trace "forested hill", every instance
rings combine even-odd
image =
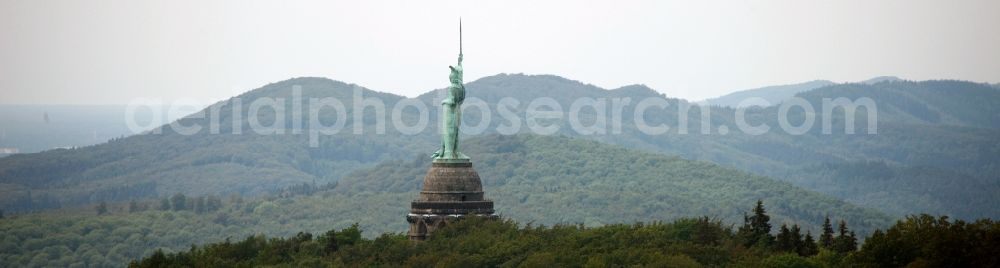
[[[870,84],[859,83],[855,84],[838,84],[800,93],[797,96],[819,105],[824,97],[832,99],[843,97],[853,100],[863,97],[872,98],[878,105],[880,121],[898,123],[958,126],[1000,129],[1000,92],[988,84],[949,80],[934,80],[921,82],[901,81],[887,81]]]
[[[691,103],[667,97],[643,85],[633,85],[610,90],[552,75],[500,74],[467,83],[467,108],[463,115],[463,130],[472,132],[484,122],[477,108],[488,107],[493,117],[478,135],[497,133],[497,127],[512,125],[497,112],[497,102],[508,97],[520,102],[510,110],[518,117],[519,132],[531,132],[524,119],[528,103],[543,96],[557,101],[564,113],[580,98],[604,99],[629,98],[631,102],[622,112],[622,133],[614,133],[608,120],[608,134],[582,135],[574,130],[565,118],[548,122],[559,126],[558,134],[718,164],[785,181],[896,216],[917,213],[933,213],[965,218],[1000,217],[1000,177],[1000,130],[994,127],[999,92],[987,85],[957,81],[884,81],[872,84],[839,84],[801,93],[820,112],[823,97],[870,97],[879,105],[878,134],[867,134],[866,110],[858,110],[855,134],[845,134],[839,108],[833,118],[835,130],[831,136],[820,133],[822,118],[816,118],[816,125],[804,135],[791,135],[778,128],[778,107],[748,110],[746,115],[752,125],[767,123],[772,131],[760,136],[743,134],[735,123],[734,110],[720,107],[711,108],[710,134],[701,134],[700,108],[690,108],[687,117],[687,134],[680,134],[680,108]],[[428,108],[430,126],[415,135],[401,135],[391,126],[391,109],[402,97],[323,78],[297,78],[267,85],[207,109],[219,108],[217,115],[208,112],[205,118],[189,117],[178,122],[182,125],[218,119],[220,134],[179,135],[167,129],[161,134],[145,134],[115,140],[95,146],[0,158],[0,206],[9,212],[170,195],[179,192],[191,195],[240,193],[247,194],[272,193],[302,183],[329,184],[358,168],[369,167],[383,160],[403,159],[433,151],[437,143],[437,90],[418,97]],[[291,112],[286,113],[281,135],[256,134],[249,126],[250,103],[263,96],[288,99],[284,110],[292,111],[291,98],[297,85],[304,99],[334,97],[345,103],[345,126],[337,136],[320,136],[317,147],[310,147],[308,133],[295,134]],[[355,114],[351,100],[355,88],[367,98],[380,98],[387,106],[385,135],[372,134],[378,121],[369,107],[362,116],[363,135],[353,134]],[[667,124],[672,129],[661,135],[644,134],[635,127],[633,108],[645,98],[665,98],[669,104],[666,109],[648,108],[643,119],[651,125]],[[242,126],[242,134],[233,134],[233,100],[242,101],[236,126]],[[273,110],[261,108],[258,121],[265,126],[274,121]],[[579,112],[584,125],[592,124],[597,113],[588,107]],[[325,125],[337,120],[338,115],[328,108],[317,116]],[[402,120],[410,125],[418,119],[411,108],[402,112]],[[792,108],[789,118],[795,124],[801,123],[802,110]],[[718,131],[723,125],[730,131],[725,135]],[[311,121],[308,112],[302,122]]]
[[[190,195],[225,195],[236,193],[251,195],[276,192],[288,187],[305,183],[327,184],[359,167],[374,165],[380,161],[403,155],[409,158],[415,147],[425,151],[432,143],[420,143],[421,139],[402,139],[390,129],[387,135],[353,135],[354,116],[347,110],[345,130],[336,136],[319,137],[319,146],[310,147],[306,133],[292,134],[292,113],[286,113],[285,123],[263,131],[280,129],[288,134],[256,133],[250,126],[249,116],[252,102],[263,97],[287,99],[285,110],[291,112],[293,87],[299,87],[308,109],[308,98],[334,97],[348,104],[355,88],[365,96],[378,98],[391,105],[403,97],[369,90],[358,86],[322,78],[296,78],[264,86],[205,109],[203,116],[192,116],[176,121],[181,126],[199,125],[203,129],[195,135],[180,135],[167,125],[149,132],[80,148],[52,150],[34,154],[20,154],[0,159],[0,208],[8,212],[47,209],[91,203],[124,201],[182,193]],[[258,124],[270,127],[275,120],[274,109],[263,108],[258,110]],[[335,113],[328,108],[319,115],[325,125],[336,118]],[[210,134],[210,121],[219,121],[219,134]],[[375,127],[364,127],[365,133],[374,132]],[[307,112],[303,122],[311,120]],[[240,116],[234,125],[234,114]]]
[[[775,230],[783,223],[799,225],[817,235],[826,215],[835,221],[843,220],[861,237],[878,228],[888,227],[892,220],[884,214],[781,182],[709,163],[638,151],[591,141],[555,136],[491,136],[469,138],[464,144],[483,180],[487,198],[494,200],[499,213],[504,217],[537,226],[563,223],[593,226],[620,223],[669,221],[683,217],[705,217],[723,221],[724,226],[739,225],[758,199],[766,203]],[[407,160],[390,160],[376,166],[355,171],[330,190],[316,191],[310,188],[262,198],[238,197],[212,198],[176,195],[158,200],[119,203],[69,210],[9,216],[0,221],[0,262],[27,266],[68,266],[78,263],[99,267],[121,265],[162,248],[169,252],[189,249],[192,244],[216,243],[257,234],[288,237],[300,232],[318,233],[333,228],[345,228],[357,222],[369,237],[406,231],[407,224],[403,216],[408,212],[410,201],[417,197],[422,178],[430,164],[428,156],[411,157]]]
[[[693,161],[572,138],[553,136],[519,135],[515,136],[488,136],[473,138],[465,147],[464,152],[474,156],[474,166],[482,178],[487,197],[495,201],[499,213],[516,220],[551,225],[557,223],[583,223],[589,225],[704,216],[717,217],[731,223],[741,222],[745,205],[760,199],[768,203],[775,218],[780,222],[792,222],[814,228],[827,214],[848,219],[859,229],[866,230],[887,225],[891,219],[873,210],[859,208],[832,197],[801,189],[790,184],[701,161]],[[340,181],[334,191],[341,194],[363,196],[385,192],[412,195],[419,192],[430,158],[422,157],[414,161],[391,161],[370,169],[362,169]],[[370,210],[371,214],[391,218],[404,211],[388,211]]]
[[[750,125],[767,124],[771,131],[762,135],[744,134],[735,123],[735,110],[723,107],[712,107],[708,134],[701,134],[701,108],[683,108],[692,105],[684,100],[669,98],[641,84],[609,90],[577,81],[550,75],[501,74],[476,80],[467,85],[470,97],[481,98],[494,111],[486,133],[511,123],[496,116],[496,104],[505,98],[516,99],[520,104],[511,109],[515,115],[524,115],[529,102],[541,97],[553,98],[566,111],[580,98],[605,99],[630,98],[632,107],[645,98],[665,98],[669,105],[663,109],[656,107],[645,110],[644,119],[651,126],[663,124],[671,128],[666,134],[654,135],[641,132],[635,126],[633,109],[622,109],[622,132],[613,134],[611,118],[607,123],[609,134],[579,135],[566,119],[546,121],[559,126],[558,134],[589,139],[715,163],[791,182],[802,187],[833,195],[863,206],[874,208],[899,216],[915,213],[937,213],[963,218],[1000,217],[1000,198],[995,195],[1000,189],[1000,131],[988,126],[1000,117],[997,110],[1000,93],[983,84],[959,81],[929,81],[917,82],[886,78],[852,84],[836,84],[799,94],[815,108],[814,113],[822,113],[823,98],[845,97],[851,100],[866,97],[875,101],[879,114],[876,134],[868,134],[866,109],[857,109],[854,134],[845,134],[843,109],[836,109],[831,119],[833,123],[831,134],[822,134],[823,116],[819,115],[808,132],[796,136],[780,129],[778,106],[746,110],[746,117]],[[478,126],[482,119],[476,108],[466,111],[464,127]],[[804,112],[798,108],[789,110],[788,121],[794,125],[801,124]],[[597,113],[587,108],[578,111],[584,125],[592,124]],[[943,120],[923,121],[919,111],[936,115]],[[429,102],[439,93],[432,92],[419,97]],[[951,107],[972,98],[979,99],[950,111]],[[680,126],[682,110],[687,110],[686,125]],[[730,131],[724,135],[718,131],[723,125]],[[522,121],[521,132],[529,131]],[[679,134],[684,126],[687,134]]]
[[[705,100],[705,102],[711,105],[734,108],[740,108],[739,104],[745,100],[752,98],[760,98],[773,105],[787,101],[799,93],[827,86],[836,85],[837,83],[827,80],[816,80],[812,81],[794,84],[762,87],[753,89],[741,90],[718,97]],[[893,76],[880,76],[858,82],[858,84],[866,84],[870,85],[885,82],[891,82],[902,81],[904,80]],[[754,105],[758,105],[753,103],[748,103],[747,106]]]
[[[738,108],[740,103],[750,98],[760,98],[765,100],[772,104],[778,104],[792,97],[801,92],[835,84],[834,82],[827,80],[816,80],[807,82],[795,84],[764,87],[739,91],[735,92],[719,97],[706,100],[710,105],[714,105],[727,107]]]

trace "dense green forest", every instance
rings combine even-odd
[[[495,201],[500,213],[518,220],[529,220],[541,224],[582,223],[591,226],[619,222],[647,221],[652,215],[661,220],[685,217],[716,216],[729,222],[739,222],[743,204],[759,199],[774,204],[772,210],[775,217],[781,221],[798,222],[810,227],[828,214],[847,219],[866,232],[890,224],[890,218],[874,210],[860,208],[831,197],[798,188],[786,183],[701,161],[693,161],[572,138],[553,136],[520,135],[516,136],[487,136],[471,139],[462,151],[475,156],[474,165],[482,178],[488,197]],[[361,198],[372,193],[395,193],[412,194],[418,192],[431,159],[420,157],[410,161],[391,161],[358,172],[341,180],[332,192]]]
[[[588,227],[645,221],[661,221],[708,216],[728,226],[739,224],[754,201],[760,199],[768,204],[773,223],[801,226],[802,232],[820,233],[825,217],[845,221],[861,236],[891,224],[891,218],[873,210],[860,208],[832,197],[801,189],[786,183],[705,162],[688,160],[568,137],[519,135],[515,136],[486,136],[467,140],[464,151],[476,156],[475,166],[483,179],[487,197],[495,201],[498,213],[509,219],[538,225],[581,224]],[[269,236],[292,236],[299,232],[316,233],[357,223],[369,236],[405,230],[409,202],[415,198],[429,163],[427,156],[416,156],[408,161],[391,160],[373,167],[356,170],[335,184],[303,184],[291,186],[266,197],[172,195],[154,199],[96,204],[82,209],[64,209],[40,213],[8,216],[0,221],[0,262],[29,266],[69,266],[77,263],[107,265],[122,264],[161,249],[171,252],[187,249],[191,244],[203,244],[261,234]]]
[[[186,118],[179,121],[180,125],[202,124],[206,130],[196,135],[180,135],[167,126],[139,135],[114,139],[102,144],[78,148],[52,150],[34,154],[21,154],[0,158],[0,202],[7,213],[50,209],[102,202],[121,202],[135,199],[160,197],[179,192],[191,195],[215,195],[224,196],[234,193],[249,195],[274,193],[286,187],[303,183],[329,184],[359,167],[371,166],[383,160],[401,156],[410,157],[417,148],[431,148],[431,138],[411,140],[401,139],[398,134],[378,135],[354,135],[348,123],[347,130],[336,136],[323,136],[318,147],[309,147],[306,135],[260,135],[251,131],[247,119],[249,104],[241,105],[242,119],[234,123],[242,128],[241,133],[234,133],[233,102],[217,103],[218,117]],[[292,85],[301,86],[303,96],[349,99],[354,86],[325,79],[295,79],[269,85],[236,97],[247,101],[266,96],[289,97]],[[366,96],[381,98],[390,104],[402,97],[361,89]],[[260,121],[266,125],[274,121],[275,111],[263,109],[259,114]],[[219,134],[208,134],[209,120],[219,120]],[[374,132],[374,127],[365,127],[366,132]],[[323,113],[321,117],[332,118],[336,116]],[[286,122],[292,122],[290,112]]]
[[[931,213],[963,218],[1000,217],[1000,200],[994,193],[1000,190],[1000,134],[999,91],[989,85],[958,81],[882,81],[878,82],[830,85],[798,94],[819,110],[825,97],[871,98],[878,104],[878,135],[865,135],[867,111],[858,110],[856,134],[843,134],[844,118],[837,109],[833,119],[833,135],[820,134],[820,117],[811,131],[802,135],[788,135],[778,128],[777,106],[746,111],[750,124],[767,123],[773,130],[761,136],[741,134],[734,122],[733,108],[711,107],[711,134],[700,134],[701,108],[688,109],[688,134],[679,135],[678,110],[689,102],[667,98],[669,107],[648,109],[644,119],[651,124],[665,123],[673,128],[664,135],[647,135],[634,128],[632,110],[624,108],[622,134],[578,135],[565,120],[557,121],[560,135],[591,139],[643,150],[710,162],[782,180],[898,217],[915,213]],[[10,214],[104,202],[123,202],[131,199],[156,198],[179,192],[190,195],[273,194],[286,187],[306,183],[326,184],[335,182],[351,172],[387,160],[410,160],[414,155],[433,151],[437,138],[433,127],[412,136],[398,134],[389,126],[385,135],[371,135],[379,121],[370,107],[360,114],[366,135],[353,135],[355,111],[347,104],[345,130],[338,135],[319,138],[319,147],[309,147],[307,134],[258,135],[249,131],[248,104],[259,97],[291,98],[293,86],[300,86],[303,98],[335,97],[348,103],[356,87],[365,97],[380,98],[390,107],[404,97],[374,91],[324,78],[296,78],[267,85],[236,97],[242,101],[239,120],[233,117],[234,99],[218,103],[205,111],[219,110],[219,114],[181,119],[182,125],[220,119],[220,134],[179,135],[166,128],[159,134],[136,135],[93,146],[0,157],[0,207]],[[485,134],[495,133],[495,127],[512,123],[496,116],[496,103],[507,96],[521,101],[511,112],[522,115],[529,101],[542,96],[555,99],[565,111],[576,98],[630,98],[632,107],[644,97],[666,97],[642,85],[635,85],[609,90],[555,76],[503,74],[479,79],[468,84],[469,97],[483,100],[495,113]],[[475,126],[482,120],[474,107],[464,114],[465,126]],[[263,126],[275,121],[272,110],[263,109],[258,116]],[[430,107],[435,107],[436,90],[418,97]],[[291,113],[278,128],[294,134]],[[587,125],[596,111],[587,108],[579,112]],[[803,111],[792,108],[790,120],[797,125]],[[318,118],[328,123],[338,115],[326,110]],[[414,122],[415,115],[402,113],[404,122]],[[233,134],[233,121],[242,128],[243,134]],[[733,131],[725,135],[716,132],[722,125]],[[437,109],[429,109],[431,122],[436,122]],[[529,131],[522,119],[520,132]]]
[[[853,100],[863,97],[871,98],[878,108],[877,134],[867,135],[867,110],[858,108],[855,120],[855,134],[845,134],[843,109],[836,109],[830,119],[832,123],[831,134],[822,134],[822,115],[817,116],[814,127],[802,135],[791,135],[779,129],[779,106],[745,110],[749,125],[767,124],[772,130],[762,135],[751,135],[737,131],[735,109],[723,107],[707,109],[710,119],[709,134],[701,134],[702,110],[683,100],[669,98],[645,86],[635,85],[609,90],[556,76],[511,74],[486,77],[469,84],[470,96],[482,98],[489,104],[498,103],[502,97],[512,97],[522,102],[514,114],[522,113],[530,100],[542,97],[554,98],[565,109],[579,98],[631,98],[632,104],[649,97],[667,98],[669,105],[664,109],[653,108],[646,111],[644,118],[649,125],[664,124],[672,128],[664,135],[647,135],[634,127],[632,109],[623,109],[621,117],[625,120],[621,134],[581,135],[574,132],[566,120],[555,122],[561,126],[559,134],[711,162],[790,182],[798,186],[836,196],[852,203],[881,210],[897,217],[917,213],[934,213],[969,219],[984,217],[1000,217],[1000,199],[994,193],[1000,191],[1000,127],[1000,92],[985,84],[957,81],[928,81],[918,82],[883,79],[861,83],[831,85],[797,94],[821,113],[824,99],[843,97]],[[800,109],[790,109],[788,118],[792,125],[801,124],[804,112]],[[464,113],[469,126],[478,123],[478,113]],[[870,170],[858,169],[867,164],[884,165],[884,169]],[[585,108],[580,113],[583,118],[597,114]],[[687,110],[687,125],[680,124],[682,111]],[[721,125],[732,131],[724,135],[717,132]],[[494,119],[491,126],[509,123]],[[428,93],[420,98],[429,99],[435,94]],[[685,126],[688,134],[678,134]]]
[[[365,267],[386,266],[433,267],[723,267],[996,267],[1000,262],[997,250],[1000,245],[1000,223],[987,220],[972,222],[956,221],[924,215],[907,217],[884,231],[876,231],[859,249],[856,235],[841,223],[835,231],[827,219],[824,230],[814,236],[809,232],[802,233],[798,226],[783,226],[775,233],[764,208],[760,202],[737,230],[708,217],[679,219],[669,222],[617,224],[594,227],[579,225],[521,225],[511,220],[491,220],[473,217],[456,222],[437,232],[426,242],[410,242],[404,233],[385,233],[373,239],[364,238],[356,225],[338,231],[332,230],[315,235],[303,232],[287,238],[270,238],[260,235],[199,246],[177,253],[154,252],[144,259],[131,262],[130,267],[240,267],[263,266],[298,267]]]
[[[988,85],[957,81],[890,81],[874,83],[836,84],[798,94],[819,108],[824,97],[872,97],[879,106],[878,135],[865,135],[867,110],[857,113],[857,134],[821,134],[818,126],[804,135],[790,135],[777,130],[758,136],[737,133],[700,135],[700,108],[692,108],[687,115],[689,134],[679,135],[677,108],[689,103],[671,98],[667,109],[650,109],[645,116],[646,122],[672,125],[672,133],[646,136],[626,121],[621,134],[579,135],[564,120],[553,122],[562,128],[555,136],[497,136],[493,129],[467,139],[466,150],[484,179],[488,197],[496,201],[499,213],[515,221],[547,225],[582,224],[587,228],[622,223],[661,221],[707,216],[727,224],[738,224],[748,203],[762,198],[776,224],[787,224],[816,234],[824,217],[847,221],[859,239],[890,225],[891,220],[922,212],[967,219],[1000,217],[1000,175],[999,91]],[[372,135],[378,122],[369,108],[360,116],[365,135],[352,134],[355,112],[349,108],[344,132],[319,138],[319,146],[309,147],[308,134],[259,135],[249,131],[246,103],[261,97],[291,97],[294,86],[301,86],[302,96],[348,99],[356,86],[320,78],[297,78],[268,85],[242,95],[241,119],[233,118],[234,100],[216,103],[221,134],[179,135],[169,129],[112,140],[101,145],[0,157],[0,188],[2,261],[6,263],[68,266],[82,261],[100,266],[121,264],[162,248],[169,254],[191,246],[258,234],[288,237],[300,231],[315,233],[356,223],[370,235],[404,230],[406,205],[414,197],[438,137],[432,129],[408,137],[388,128],[385,135]],[[483,99],[494,112],[499,99],[510,96],[522,102],[513,112],[523,114],[527,101],[537,97],[552,97],[566,109],[575,98],[629,98],[664,97],[642,84],[608,90],[555,76],[514,75],[489,76],[468,84],[469,96]],[[777,106],[746,111],[751,124],[766,123],[776,130]],[[713,107],[710,111],[713,131],[724,125],[735,131],[732,108]],[[390,106],[404,97],[357,88],[368,97],[380,98]],[[465,126],[475,126],[482,118],[473,109],[465,113]],[[275,122],[274,113],[264,110],[259,114],[263,125]],[[215,117],[181,119],[180,124],[202,123]],[[586,125],[597,113],[586,109],[580,112]],[[418,97],[432,107],[435,102],[433,92]],[[834,130],[842,130],[843,116],[834,116]],[[294,132],[290,113],[281,129]],[[801,120],[801,112],[792,110],[791,121]],[[338,115],[323,112],[318,119],[328,120]],[[495,117],[490,126],[511,123]],[[403,121],[414,122],[414,116],[404,112]],[[243,126],[242,134],[234,133],[233,125]],[[436,110],[431,109],[430,122],[436,122]],[[630,109],[621,118],[633,118]]]

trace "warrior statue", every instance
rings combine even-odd
[[[463,83],[463,69],[462,64],[463,58],[461,36],[461,20],[459,24],[460,42],[460,52],[458,58],[458,62],[456,66],[449,66],[450,70],[449,80],[451,84],[447,89],[447,96],[442,102],[443,111],[441,118],[443,121],[441,135],[442,133],[442,144],[440,149],[432,155],[436,161],[461,160],[466,160],[469,158],[459,151],[459,129],[461,121],[461,106],[465,98],[465,89]]]

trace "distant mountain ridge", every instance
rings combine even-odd
[[[877,84],[838,84],[799,94],[821,113],[822,97],[872,98],[879,108],[878,134],[866,135],[866,110],[860,109],[856,115],[857,134],[844,134],[842,111],[836,111],[831,118],[837,131],[828,135],[821,133],[822,114],[818,115],[812,129],[803,135],[788,135],[778,127],[778,106],[746,112],[751,125],[766,123],[772,128],[768,134],[758,136],[741,133],[717,134],[713,131],[722,126],[737,130],[732,108],[718,107],[711,109],[712,135],[699,134],[700,109],[689,109],[687,121],[688,134],[677,135],[679,120],[678,107],[691,104],[684,100],[667,98],[651,90],[630,96],[633,103],[648,97],[666,98],[669,103],[666,109],[649,109],[645,114],[647,123],[673,126],[669,134],[652,136],[642,133],[631,124],[624,124],[623,133],[618,135],[578,135],[564,119],[555,123],[560,126],[559,134],[595,140],[716,163],[788,181],[807,188],[830,194],[895,215],[924,212],[945,214],[965,218],[1000,216],[1000,199],[991,194],[1000,190],[1000,147],[1000,133],[993,122],[1000,119],[1000,113],[995,113],[1000,96],[984,84],[960,81],[894,81],[890,79],[877,79]],[[524,112],[524,104],[538,96],[554,98],[565,109],[579,97],[608,98],[620,97],[614,90],[594,90],[593,86],[560,77],[523,75],[501,75],[475,81],[466,85],[472,96],[486,96],[485,103],[497,103],[502,95],[520,100],[522,105],[513,111],[516,115]],[[882,173],[864,168],[869,161],[892,171]],[[789,112],[790,122],[801,120],[802,110]],[[478,113],[467,113],[466,121],[479,122]],[[933,113],[948,120],[922,120]],[[630,120],[635,115],[627,108],[621,117]],[[488,130],[507,123],[494,119]],[[582,110],[581,117],[593,116],[594,112]],[[542,93],[550,88],[557,88],[559,93]],[[583,89],[566,92],[570,87]],[[969,178],[957,182],[951,178]],[[907,94],[904,99],[896,94]]]
[[[128,126],[125,120],[126,105],[0,105],[0,148],[16,148],[21,153],[33,153],[58,148],[78,147],[96,144],[112,139],[135,134]],[[136,124],[142,126],[149,125],[152,115],[149,109],[135,109]],[[164,107],[156,106],[149,108],[165,111]],[[161,123],[171,121],[161,119]]]
[[[51,208],[106,201],[111,202],[170,195],[178,192],[193,195],[225,195],[236,193],[253,195],[278,191],[285,187],[306,183],[330,183],[359,167],[368,166],[399,155],[410,156],[414,146],[426,148],[430,143],[399,139],[397,135],[350,135],[354,123],[350,114],[344,130],[339,137],[323,137],[322,146],[310,148],[306,135],[259,135],[252,131],[248,119],[250,101],[263,97],[292,98],[292,86],[300,86],[303,95],[317,98],[330,97],[349,100],[356,86],[323,78],[296,78],[266,85],[235,97],[246,101],[237,113],[241,118],[234,124],[234,102],[224,101],[214,105],[219,110],[218,117],[211,116],[182,118],[176,123],[186,126],[197,124],[206,128],[197,135],[181,135],[166,125],[154,131],[81,148],[52,150],[33,154],[21,154],[4,157],[0,163],[0,203],[7,212]],[[390,105],[404,97],[357,87],[365,96],[378,97]],[[262,109],[258,114],[260,124],[269,125],[275,122],[274,110]],[[207,128],[213,120],[219,122],[219,134],[209,134]],[[319,116],[326,118],[336,118],[332,111],[326,111]],[[287,113],[286,126],[279,127],[290,129],[292,113]],[[365,127],[366,133],[374,131],[374,127]],[[286,103],[286,109],[291,111],[291,103]]]
[[[880,121],[920,124],[964,126],[1000,129],[1000,93],[985,84],[953,80],[936,80],[917,82],[910,82],[894,80],[883,80],[877,83],[865,84],[838,84],[800,93],[796,95],[819,105],[824,97],[832,99],[841,97],[854,100],[864,97],[872,98],[878,106]]]
[[[815,80],[813,81],[786,85],[770,86],[759,88],[743,90],[731,93],[718,97],[705,100],[708,104],[712,105],[737,108],[755,105],[760,105],[757,103],[747,103],[740,107],[740,103],[750,98],[760,98],[766,100],[769,105],[777,105],[799,93],[823,87],[838,84],[828,80]],[[903,81],[899,78],[894,76],[881,76],[858,82],[862,84],[873,84],[881,82],[894,81]]]
[[[505,97],[521,101],[511,112],[524,116],[526,104],[538,96],[552,98],[566,111],[574,100],[583,97],[598,99],[625,97],[632,99],[632,105],[645,98],[665,98],[667,109],[651,108],[644,114],[647,123],[672,125],[672,132],[662,135],[645,135],[631,124],[623,124],[622,134],[582,135],[575,133],[564,119],[553,122],[561,128],[555,135],[589,139],[646,151],[706,161],[788,182],[896,216],[924,212],[967,218],[1000,216],[1000,201],[996,196],[1000,179],[1000,134],[993,123],[1000,115],[993,113],[998,92],[985,84],[956,81],[897,81],[872,84],[838,84],[799,94],[818,108],[823,96],[871,97],[879,106],[878,135],[836,133],[824,136],[818,126],[803,135],[787,135],[778,128],[776,107],[747,111],[751,124],[768,123],[774,131],[758,136],[739,133],[730,108],[711,108],[712,134],[699,134],[700,108],[691,109],[687,119],[690,134],[677,134],[679,119],[677,108],[690,102],[671,98],[639,84],[610,90],[552,75],[499,74],[467,83],[468,97],[479,99],[495,111],[497,102]],[[176,192],[191,194],[268,193],[302,183],[335,183],[352,172],[386,160],[403,159],[433,151],[439,140],[434,126],[414,135],[403,135],[388,127],[386,135],[372,135],[376,121],[368,109],[357,123],[351,105],[347,105],[345,129],[338,135],[320,137],[319,147],[309,147],[308,135],[255,135],[247,122],[248,103],[259,97],[291,98],[293,86],[300,86],[303,97],[334,97],[348,102],[356,88],[367,97],[381,98],[388,107],[405,98],[323,78],[297,78],[275,83],[242,94],[242,118],[235,124],[243,127],[243,134],[233,134],[232,103],[218,103],[222,134],[180,135],[166,129],[163,134],[138,135],[86,148],[10,156],[0,159],[0,203],[11,212],[23,207],[39,208],[170,195]],[[476,126],[483,118],[473,109],[464,114],[463,127]],[[417,97],[429,107],[438,107],[435,90]],[[495,116],[482,134],[495,134],[497,126],[511,123]],[[266,126],[275,120],[272,111],[260,110],[260,122]],[[858,133],[865,133],[865,110],[857,113]],[[335,119],[338,115],[326,110],[318,115],[321,120]],[[179,120],[184,125],[210,120],[192,117]],[[586,108],[580,112],[582,118],[592,118],[597,112]],[[843,116],[834,116],[835,129],[843,129]],[[402,113],[403,122],[416,122],[415,114]],[[428,122],[437,122],[437,109],[430,108]],[[365,135],[353,135],[353,126],[364,126]],[[627,108],[621,117],[631,121],[635,114]],[[715,133],[722,125],[733,131],[725,135]],[[287,115],[284,128],[291,132],[291,115]],[[793,121],[802,116],[801,111],[790,112]],[[529,132],[522,119],[520,132]]]
[[[815,80],[807,82],[795,84],[772,86],[738,91],[719,97],[706,100],[708,104],[713,105],[738,108],[750,105],[754,105],[754,103],[749,103],[740,107],[740,103],[750,98],[761,98],[765,100],[771,105],[776,105],[800,92],[806,91],[826,86],[835,84],[834,82],[826,80]]]
[[[889,82],[904,81],[904,80],[898,77],[894,76],[879,76],[877,77],[872,78],[859,82],[862,84],[868,84],[870,85],[879,83],[884,82]]]

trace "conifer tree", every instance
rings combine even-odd
[[[790,251],[796,252],[800,251],[803,245],[803,238],[801,232],[801,228],[796,224],[794,224],[791,229],[790,236],[791,243],[792,245],[792,250]]]
[[[771,224],[769,223],[770,217],[766,213],[765,209],[761,200],[758,200],[754,209],[754,214],[751,218],[752,229],[754,233],[760,236],[764,243],[769,244],[773,241],[773,236],[770,235],[771,228]]]
[[[845,239],[845,249],[850,252],[856,251],[858,247],[857,238],[855,233],[852,229],[852,232],[851,230],[847,239]]]
[[[798,251],[798,255],[807,257],[809,256],[816,255],[819,251],[817,245],[812,236],[810,232],[807,231],[802,246]]]
[[[776,237],[776,250],[784,252],[791,251],[795,250],[794,242],[790,231],[786,224],[782,224]]]
[[[748,247],[752,245],[751,236],[751,231],[749,215],[744,212],[743,218],[744,220],[741,226],[737,231],[737,236],[741,239],[743,244]]]
[[[838,238],[841,237],[843,237],[847,235],[849,230],[846,225],[846,221],[842,220],[839,222],[838,229]]]
[[[855,251],[857,248],[857,240],[854,232],[849,230],[846,225],[845,221],[841,220],[838,228],[839,233],[834,242],[833,250],[840,253],[846,253]]]
[[[751,216],[744,216],[744,226],[740,228],[739,235],[744,239],[744,245],[748,247],[756,245],[761,246],[770,246],[774,241],[774,236],[770,235],[771,227],[769,222],[770,218],[766,213],[765,209],[761,200],[758,200]]]
[[[829,216],[827,216],[824,221],[822,228],[822,233],[819,241],[821,247],[828,249],[832,249],[834,244],[834,237],[833,235],[834,231],[831,224]]]

